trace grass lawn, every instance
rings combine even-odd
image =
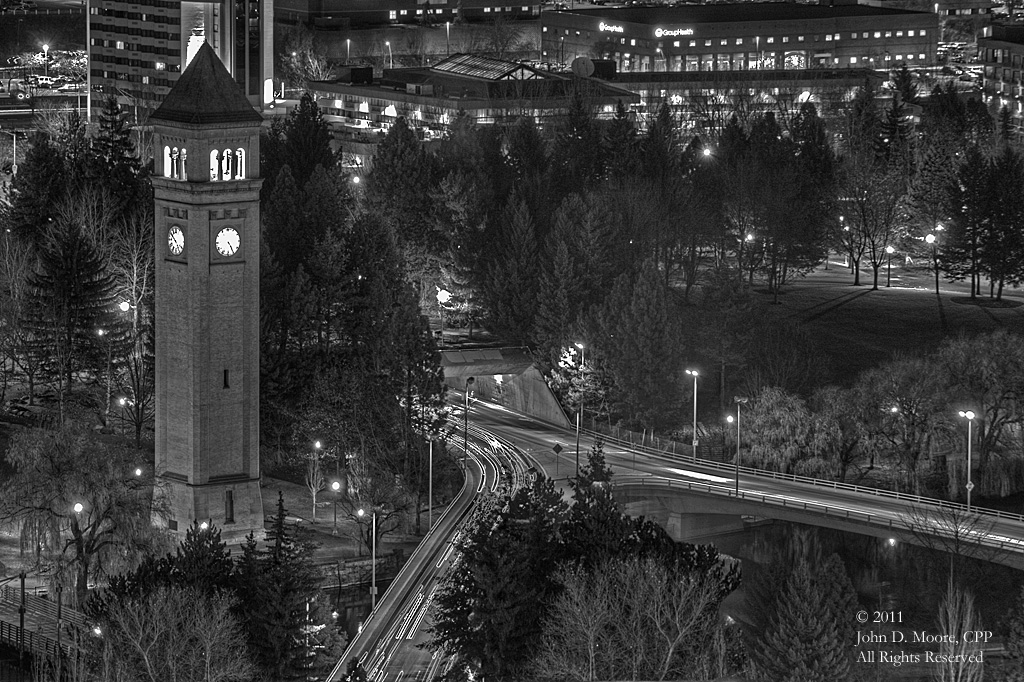
[[[800,322],[810,329],[830,358],[833,382],[849,386],[861,371],[875,366],[897,354],[916,356],[930,352],[944,340],[962,333],[973,334],[1005,329],[1024,335],[1024,291],[1004,290],[1003,305],[996,305],[985,296],[972,304],[969,299],[969,287],[961,283],[940,282],[940,295],[935,294],[933,272],[921,266],[893,266],[891,287],[887,289],[885,268],[880,271],[878,291],[872,291],[871,269],[863,269],[860,286],[852,286],[853,274],[834,257],[827,270],[822,267],[784,287],[778,306],[772,306],[775,315]],[[771,294],[760,293],[764,303],[771,304]]]

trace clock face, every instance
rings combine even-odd
[[[228,227],[220,230],[217,235],[215,243],[218,253],[222,256],[233,256],[237,251],[240,244],[240,236],[236,229]]]
[[[168,236],[168,247],[171,254],[176,256],[181,254],[184,251],[185,239],[184,231],[178,226],[173,226],[169,229]]]

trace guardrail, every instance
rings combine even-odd
[[[883,515],[855,511],[813,502],[788,500],[784,497],[740,491],[738,498],[732,487],[713,485],[659,477],[643,476],[626,476],[616,482],[616,487],[654,487],[683,488],[696,492],[750,501],[762,504],[811,512],[875,526],[880,526],[894,531],[921,532],[941,537],[952,537],[1003,550],[1011,550],[1018,553],[1024,552],[1024,539],[1018,540],[1010,538],[992,538],[988,533],[977,530],[945,528],[942,524],[929,525],[905,519],[894,520]]]
[[[855,492],[898,500],[940,506],[945,508],[966,511],[966,505],[949,501],[912,494],[826,480],[747,467],[740,467],[740,472],[746,475],[788,481],[818,487]],[[585,430],[586,435],[630,449],[667,458],[680,463],[688,463],[705,468],[734,474],[736,470],[735,465],[676,454],[667,451],[636,444],[595,431]],[[1003,519],[1024,522],[1024,515],[982,508],[972,505],[971,513]]]

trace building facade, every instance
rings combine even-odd
[[[542,16],[542,59],[565,64],[580,56],[614,60],[622,73],[657,71],[683,72],[831,68],[861,68],[888,69],[900,64],[923,65],[935,62],[938,34],[938,18],[934,13],[905,11],[858,4],[811,5],[786,3],[747,3],[741,4],[695,5],[667,8],[630,8],[545,12]]]
[[[261,537],[263,528],[259,457],[259,307],[260,241],[259,192],[261,187],[259,138],[263,120],[208,44],[204,43],[150,120],[154,137],[155,320],[155,465],[158,484],[154,495],[166,496],[167,504],[155,508],[156,523],[182,533],[194,522],[211,521],[228,537],[240,539],[252,531]]]
[[[985,102],[997,110],[1006,107],[1010,113],[1015,131],[1018,135],[1024,123],[1024,83],[1022,83],[1022,71],[1024,71],[1024,24],[995,24],[985,29],[984,36],[978,40],[979,61],[983,64],[983,78],[982,89]]]
[[[492,21],[498,17],[509,20],[534,19],[541,13],[541,3],[537,0],[519,0],[513,3],[506,0],[372,0],[278,0],[278,8],[281,16],[297,21],[311,21],[316,25],[326,27],[351,27],[356,28],[397,24],[440,23],[462,21]]]
[[[273,101],[273,24],[274,0],[226,0],[223,4],[167,0],[88,0],[87,47],[89,54],[89,77],[90,109],[98,107],[97,94],[117,96],[140,124],[158,106],[201,45],[208,42],[253,105],[259,106]]]

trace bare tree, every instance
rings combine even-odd
[[[130,680],[157,682],[240,682],[253,679],[257,671],[248,653],[243,628],[231,611],[233,605],[231,599],[223,595],[207,595],[192,589],[164,588],[136,600],[115,600],[110,605],[102,635],[93,641],[100,667],[100,679],[109,681]]]
[[[903,516],[902,522],[914,537],[915,543],[932,551],[938,556],[948,559],[950,578],[960,584],[970,584],[982,577],[976,571],[986,569],[1007,556],[1009,551],[1000,547],[990,540],[993,534],[994,523],[991,518],[966,509],[958,505],[928,507],[916,506]]]
[[[980,682],[985,675],[980,642],[971,640],[968,634],[982,630],[979,614],[974,606],[973,597],[969,591],[956,585],[950,576],[945,598],[940,604],[938,618],[938,633],[942,640],[938,645],[939,658],[933,678],[938,682]]]

